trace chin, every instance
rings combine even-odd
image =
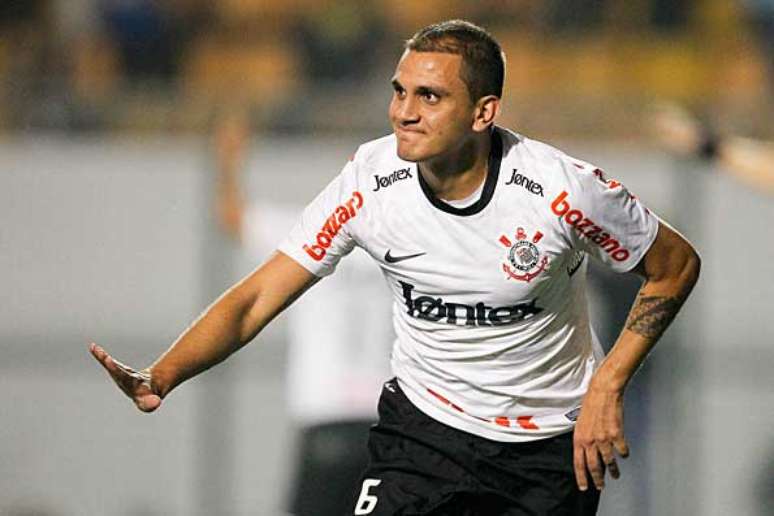
[[[420,151],[416,149],[411,148],[407,148],[399,143],[397,147],[397,154],[399,158],[405,161],[412,162],[417,162],[422,161],[426,158],[425,154]]]
[[[406,152],[401,152],[401,150],[398,150],[397,154],[400,159],[409,162],[415,162],[420,161],[412,154],[414,153]]]

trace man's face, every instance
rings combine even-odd
[[[438,157],[459,148],[473,132],[474,106],[470,99],[467,87],[460,77],[461,55],[436,52],[419,52],[407,50],[400,59],[392,81],[394,92],[389,109],[389,117],[397,139],[398,156],[402,159],[413,162],[424,161]]]

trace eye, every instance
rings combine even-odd
[[[436,94],[432,92],[427,91],[427,92],[422,93],[421,98],[426,102],[430,104],[436,104],[440,99],[440,97]]]
[[[400,86],[394,85],[396,86],[393,86],[395,96],[400,99],[404,98],[406,94],[405,89],[404,89]]]

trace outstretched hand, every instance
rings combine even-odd
[[[103,349],[94,343],[90,343],[89,349],[94,358],[101,364],[108,373],[119,388],[134,402],[138,409],[144,412],[151,412],[157,409],[161,404],[161,397],[154,393],[151,386],[150,377],[149,373],[142,371],[137,371],[115,360]]]
[[[605,470],[608,470],[613,478],[617,479],[620,475],[615,453],[625,459],[630,452],[623,433],[623,392],[591,386],[585,395],[574,433],[574,466],[577,484],[580,490],[585,491],[588,487],[587,471],[595,487],[600,491],[604,486]]]

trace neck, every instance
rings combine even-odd
[[[457,148],[443,155],[419,163],[418,168],[424,179],[436,197],[445,200],[456,200],[463,199],[471,195],[481,184],[485,179],[487,175],[488,160],[491,148],[491,132],[487,131],[482,134],[478,134],[465,141]]]

